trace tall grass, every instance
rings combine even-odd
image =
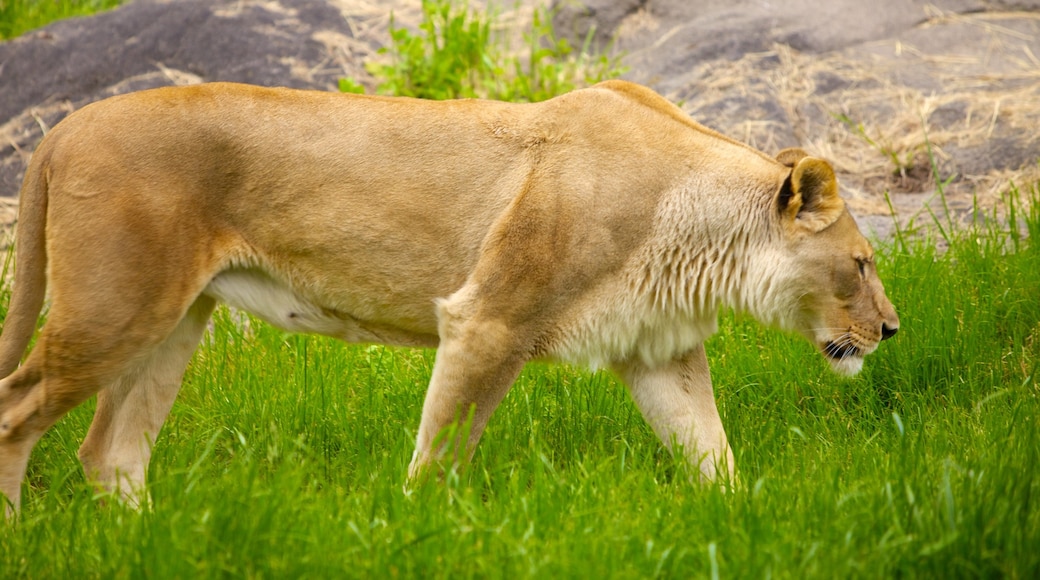
[[[1035,187],[1007,199],[1016,227],[997,220],[953,233],[943,253],[926,240],[906,239],[880,247],[881,273],[903,320],[901,333],[868,359],[865,371],[855,379],[837,378],[807,343],[728,315],[709,347],[719,406],[736,452],[742,485],[731,492],[688,484],[683,468],[665,453],[613,376],[558,366],[530,365],[497,412],[471,466],[436,483],[405,491],[405,475],[433,358],[429,351],[346,345],[320,338],[288,335],[223,309],[191,365],[181,395],[157,444],[150,474],[153,508],[139,513],[98,499],[84,481],[74,454],[92,415],[88,405],[75,410],[44,438],[33,453],[22,520],[0,528],[0,577],[309,577],[427,576],[800,577],[981,576],[1036,577],[1040,568],[1040,388],[1036,382],[1040,352],[1040,191]]]
[[[614,376],[560,366],[530,365],[495,415],[470,467],[429,485],[406,489],[405,476],[434,355],[429,351],[350,345],[316,337],[292,336],[223,308],[191,364],[180,396],[157,442],[149,476],[152,506],[138,513],[97,495],[84,481],[75,453],[91,419],[91,404],[75,409],[42,439],[32,456],[21,519],[0,526],[0,578],[272,577],[820,577],[1039,577],[1040,569],[1040,390],[1040,187],[1010,192],[1005,215],[959,230],[944,223],[942,252],[931,240],[903,235],[878,249],[882,279],[903,320],[901,332],[868,359],[864,373],[853,379],[836,378],[808,344],[728,314],[708,346],[719,406],[737,457],[741,485],[729,492],[688,484],[685,468],[665,453]],[[6,310],[7,287],[0,288],[0,310]]]
[[[558,37],[553,27],[551,12],[541,7],[535,7],[530,22],[523,28],[501,27],[495,14],[470,7],[468,2],[456,0],[423,0],[418,31],[396,26],[392,18],[390,25],[390,44],[379,51],[385,59],[367,63],[367,69],[378,81],[377,91],[384,94],[432,99],[481,98],[518,102],[536,102],[622,75],[625,69],[620,62],[620,56],[591,50],[591,31],[581,47],[572,46],[567,39]],[[340,90],[344,92],[364,92],[364,87],[352,79],[340,79]]]
[[[0,0],[0,40],[13,38],[33,29],[43,26],[55,20],[76,16],[88,15],[120,5],[125,0]]]

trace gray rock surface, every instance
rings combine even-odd
[[[386,10],[357,8],[351,11],[324,0],[280,0],[272,3],[234,0],[139,0],[92,17],[63,20],[0,45],[0,197],[16,196],[28,157],[46,128],[53,126],[72,110],[114,94],[155,87],[209,81],[231,81],[264,85],[335,90],[340,76],[364,77],[363,59],[380,46],[385,33]],[[374,34],[370,29],[373,22],[382,23]]]
[[[891,222],[886,191],[904,221],[922,213],[927,202],[937,208],[933,162],[955,211],[971,209],[976,196],[985,208],[997,202],[1011,180],[1023,183],[1040,178],[1037,122],[1040,118],[1040,0],[997,1],[977,0],[832,0],[554,0],[556,30],[579,43],[592,30],[596,44],[624,51],[628,78],[651,86],[678,103],[698,121],[768,152],[798,145],[830,160],[839,172],[846,198],[869,227],[884,235]],[[89,18],[59,22],[0,45],[0,200],[16,196],[26,161],[44,131],[74,109],[110,95],[155,86],[221,80],[334,90],[339,77],[349,76],[372,85],[363,65],[387,39],[388,16],[392,8],[400,25],[416,24],[419,0],[136,0],[118,9]],[[536,2],[526,0],[520,12]]]
[[[1013,178],[1020,183],[1039,179],[1040,133],[1034,130],[1040,114],[1040,1],[931,0],[813,1],[724,0],[557,0],[556,27],[576,41],[594,29],[596,42],[625,52],[629,78],[655,87],[703,123],[767,151],[798,145],[831,160],[838,170],[848,199],[870,228],[884,234],[892,226],[885,191],[905,221],[922,214],[927,203],[938,209],[933,163],[953,209],[962,214],[973,207],[976,195],[985,209],[996,203]]]

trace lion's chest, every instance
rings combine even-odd
[[[652,367],[664,364],[700,345],[717,330],[717,313],[666,312],[649,306],[643,307],[615,302],[613,307],[605,306],[592,311],[564,328],[561,337],[552,352],[552,358],[596,368],[608,367],[613,363],[638,360]]]

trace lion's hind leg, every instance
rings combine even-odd
[[[105,344],[105,348],[91,348],[107,342],[105,338],[65,332],[54,332],[53,317],[43,329],[37,344],[23,365],[0,383],[0,492],[12,503],[9,508],[19,509],[21,487],[32,448],[45,432],[70,410],[88,399],[116,378],[139,351],[127,344]]]
[[[17,511],[30,451],[43,434],[67,412],[101,391],[97,415],[81,454],[89,474],[99,472],[101,479],[122,469],[132,474],[131,479],[142,477],[147,461],[147,451],[127,452],[133,446],[125,441],[144,438],[138,434],[156,430],[176,393],[180,375],[197,341],[214,302],[210,297],[174,299],[161,303],[147,300],[149,288],[133,294],[111,294],[116,288],[104,291],[77,293],[74,299],[55,300],[35,347],[21,367],[0,382],[0,491]],[[118,488],[118,476],[111,475],[105,484]],[[140,416],[134,407],[147,410]]]
[[[45,430],[33,424],[39,422],[36,418],[43,401],[43,393],[40,387],[40,372],[27,364],[0,382],[0,496],[0,503],[5,497],[8,504],[3,511],[8,516],[20,506],[20,486],[26,472],[30,452]]]
[[[91,426],[79,452],[86,477],[104,490],[119,494],[128,504],[136,506],[144,499],[145,479],[153,445],[179,391],[185,369],[203,334],[216,300],[204,295],[198,298],[172,333],[145,357],[133,364],[116,380],[98,393],[97,407]]]

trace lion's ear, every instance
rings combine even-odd
[[[778,209],[783,219],[788,226],[795,229],[807,229],[813,232],[819,231],[833,223],[844,210],[844,203],[839,194],[837,181],[833,169],[826,161],[804,155],[795,165],[787,181],[782,186],[777,199]]]
[[[808,156],[807,152],[800,148],[785,148],[778,153],[776,158],[778,162],[793,169],[799,161]]]

